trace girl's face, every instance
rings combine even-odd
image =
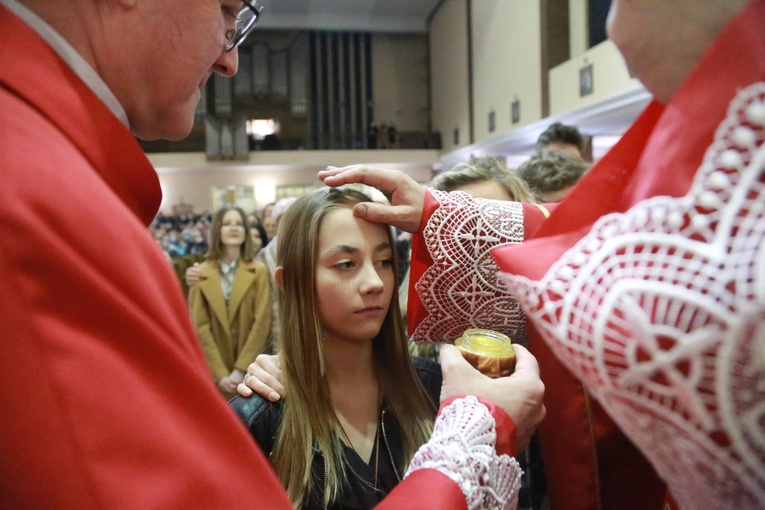
[[[272,213],[274,206],[274,204],[270,204],[264,207],[262,215],[264,221],[266,218],[270,218],[272,217]]]
[[[390,244],[387,227],[356,218],[348,207],[330,211],[323,219],[320,229],[315,285],[318,298],[322,325],[329,339],[356,342],[372,340],[379,332],[389,308],[395,285],[394,269],[392,264],[393,248]]]
[[[263,222],[263,226],[269,239],[273,238],[276,235],[277,231],[275,220],[269,216],[264,218]]]
[[[235,247],[240,248],[245,241],[245,231],[243,219],[239,213],[235,210],[229,210],[224,214],[221,222],[220,233],[221,244],[225,247]]]

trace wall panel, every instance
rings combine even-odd
[[[467,0],[446,0],[432,19],[430,26],[431,100],[432,108],[431,117],[433,130],[441,133],[442,147],[447,151],[472,143],[471,126],[468,27],[469,16]]]
[[[474,123],[475,142],[479,142],[500,133],[509,131],[540,119],[542,115],[541,44],[541,17],[540,0],[509,1],[505,0],[471,0],[472,10],[471,14]],[[512,103],[517,99],[519,103],[519,117],[517,122],[511,122]],[[493,131],[490,121],[492,111],[494,115]]]

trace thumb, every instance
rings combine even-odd
[[[353,211],[355,216],[368,221],[380,223],[389,223],[395,218],[391,210],[391,206],[372,202],[363,202],[355,205]]]
[[[515,373],[531,373],[537,376],[539,375],[539,367],[536,358],[529,352],[527,348],[518,344],[513,344],[516,355],[516,362]]]
[[[449,368],[456,367],[464,363],[468,363],[463,357],[458,348],[450,344],[446,344],[441,347],[439,355],[440,364],[448,371]]]
[[[363,219],[367,219],[368,211],[369,207],[369,203],[363,202],[355,205],[353,209],[354,216]]]

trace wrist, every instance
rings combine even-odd
[[[508,509],[516,507],[522,471],[516,460],[508,455],[498,455],[495,449],[496,433],[495,423],[489,412],[489,407],[473,396],[451,398],[445,401],[436,420],[431,439],[418,450],[411,463],[407,475],[422,469],[435,469],[454,481],[463,493],[469,510],[479,510],[489,508]]]
[[[501,408],[490,401],[479,397],[478,401],[488,409],[495,422],[496,432],[497,435],[495,448],[498,455],[504,455],[515,456],[517,453],[517,434],[515,425],[511,417]],[[442,410],[456,400],[466,396],[455,396],[447,399],[442,402],[439,409],[438,414],[441,414]]]

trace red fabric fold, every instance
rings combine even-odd
[[[413,472],[400,484],[379,504],[375,508],[381,510],[467,510],[467,503],[464,495],[458,485],[446,475],[435,469],[420,469]]]
[[[423,307],[418,294],[414,288],[414,284],[422,277],[425,272],[433,263],[422,235],[422,231],[432,215],[438,207],[439,203],[430,193],[425,187],[425,201],[420,225],[417,233],[413,235],[411,251],[410,272],[410,282],[407,306],[407,321],[408,331],[410,335],[428,314],[424,307]]]

